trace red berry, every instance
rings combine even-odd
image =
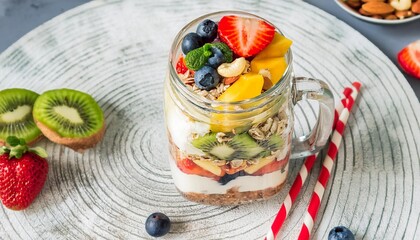
[[[27,208],[34,200],[43,188],[48,172],[48,164],[45,159],[32,152],[25,152],[21,158],[13,158],[9,159],[9,154],[7,153],[0,155],[0,198],[3,204],[8,208],[14,210],[21,210]]]
[[[420,40],[417,41],[410,44],[399,52],[397,56],[398,61],[403,70],[407,72],[409,74],[419,79],[420,79]]]
[[[231,15],[229,16],[224,16],[220,21],[218,27],[218,31],[219,37],[223,43],[224,42],[232,49],[234,53],[242,57],[248,57],[253,56],[257,54],[261,51],[273,40],[275,32],[275,28],[271,25],[264,21],[254,18],[246,18],[238,16]]]
[[[183,56],[180,56],[176,65],[176,70],[178,74],[184,74],[188,69],[185,63],[185,60]]]

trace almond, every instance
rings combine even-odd
[[[419,14],[420,14],[420,0],[415,1],[417,2],[412,3],[412,7],[411,8],[412,12]]]
[[[361,6],[361,2],[357,0],[348,0],[350,1],[346,1],[347,5],[353,8],[359,8]]]
[[[397,20],[398,19],[397,16],[393,15],[395,14],[389,14],[391,15],[387,15],[385,18],[385,19],[390,20]]]
[[[361,0],[366,3],[369,2],[383,2],[386,0]]]
[[[359,9],[359,13],[365,16],[370,16],[375,15],[366,11],[361,8]]]
[[[384,18],[380,15],[374,15],[370,17],[372,17],[373,18],[378,19],[382,19]]]
[[[394,8],[388,4],[383,2],[369,2],[362,5],[362,9],[367,12],[371,13],[375,15],[382,15],[389,14],[393,12],[394,12]]]
[[[396,11],[395,13],[396,17],[400,19],[404,19],[410,17],[414,15],[412,11],[404,10],[402,11]]]

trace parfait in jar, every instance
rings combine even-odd
[[[291,58],[288,54],[292,41],[287,38],[269,22],[251,14],[235,13],[231,14],[214,14],[197,19],[185,27],[178,35],[172,48],[169,70],[165,85],[165,116],[170,152],[169,161],[175,186],[184,197],[192,201],[213,205],[227,205],[247,203],[256,200],[267,199],[280,191],[287,177],[292,135],[293,117],[291,95],[291,77],[286,75],[291,73],[290,67]]]

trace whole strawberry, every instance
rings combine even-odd
[[[28,148],[24,140],[11,136],[6,141],[8,146],[4,146],[0,147],[0,200],[2,201],[3,205],[12,210],[22,210],[28,207],[34,200],[43,188],[48,172],[48,164],[45,158],[47,157],[45,150],[39,147],[33,148]]]

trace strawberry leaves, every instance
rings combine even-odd
[[[44,149],[40,147],[29,148],[26,143],[26,141],[22,138],[18,138],[14,136],[11,136],[7,137],[6,142],[8,146],[2,146],[0,149],[0,155],[7,154],[8,154],[9,158],[10,159],[14,158],[19,159],[27,152],[31,152],[34,153],[43,158],[46,158],[48,155]]]

